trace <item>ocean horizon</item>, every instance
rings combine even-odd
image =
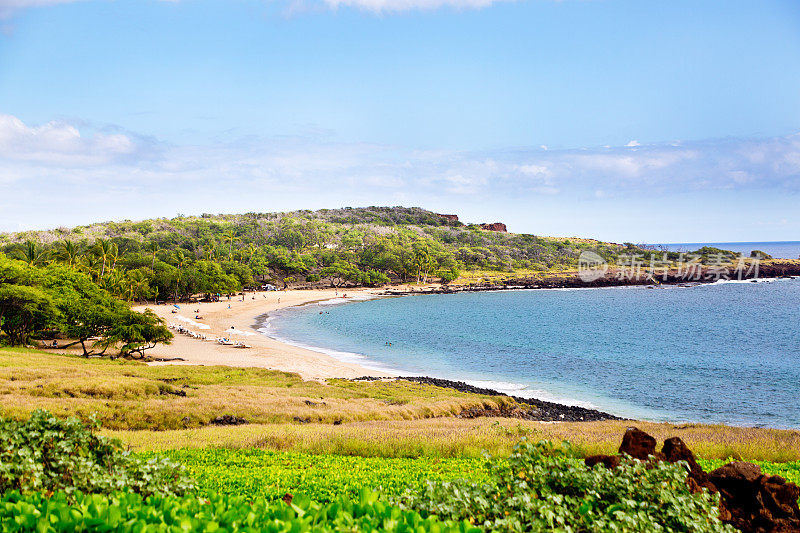
[[[422,295],[344,303],[341,299],[271,313],[261,330],[264,334],[370,368],[402,375],[422,375],[462,381],[513,395],[597,409],[620,416],[657,421],[715,423],[748,426],[800,429],[800,337],[794,325],[800,320],[800,279],[758,282],[726,282],[689,287],[522,290],[444,295]]]
[[[753,250],[759,250],[768,254],[775,258],[788,259],[796,259],[800,258],[800,241],[774,241],[748,242],[744,241],[742,242],[684,243],[665,243],[651,244],[647,246],[664,247],[669,251],[686,252],[696,250],[705,246],[718,248],[738,252],[748,257]]]

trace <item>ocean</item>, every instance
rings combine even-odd
[[[528,290],[397,297],[342,303],[342,299],[280,311],[267,318],[261,332],[285,341],[312,348],[375,369],[465,381],[516,395],[595,408],[621,416],[661,421],[717,423],[778,428],[800,428],[800,278],[757,282],[727,282],[689,287]]]
[[[746,256],[750,255],[751,251],[756,250],[762,251],[776,258],[789,259],[796,259],[800,258],[800,241],[775,241],[771,242],[733,242],[711,243],[679,243],[657,244],[651,246],[666,247],[667,250],[672,251],[684,252],[693,251],[705,246],[708,246],[741,253]]]

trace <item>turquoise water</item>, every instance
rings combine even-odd
[[[710,422],[755,426],[800,428],[800,279],[753,283],[724,283],[691,287],[511,291],[388,298],[341,305],[314,305],[285,311],[269,319],[265,333],[300,344],[323,348],[338,357],[377,368],[474,382],[520,395],[593,407],[623,416],[660,420]]]

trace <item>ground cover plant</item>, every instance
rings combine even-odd
[[[180,496],[170,476],[146,476],[152,486],[136,494],[136,476],[119,476],[127,486],[98,487],[108,494],[84,494],[99,488],[80,485],[80,476],[69,478],[55,492],[23,483],[28,476],[23,469],[7,469],[8,457],[0,461],[9,480],[0,498],[0,528],[11,531],[182,531],[195,530],[262,531],[463,531],[497,530],[526,531],[730,531],[717,520],[715,499],[706,493],[691,495],[685,483],[686,472],[683,464],[650,466],[631,460],[620,469],[586,468],[578,451],[567,446],[522,440],[510,457],[487,460],[483,469],[475,458],[454,460],[370,458],[240,450],[181,450],[170,453],[172,459],[184,461],[198,478],[199,489]],[[40,431],[41,426],[80,436],[67,441],[93,442],[94,435],[76,420],[61,420],[39,412],[26,424],[10,421],[32,441],[58,431]],[[144,453],[136,459],[143,464],[171,465],[171,460]],[[72,465],[86,460],[85,454],[75,453],[53,461],[55,465]],[[313,498],[298,492],[280,497],[285,488],[308,489]],[[16,458],[25,440],[6,443]],[[384,487],[379,492],[370,490],[369,485]],[[250,478],[262,480],[251,484]]]
[[[441,521],[435,516],[424,517],[413,511],[404,510],[380,500],[377,493],[363,491],[357,499],[342,498],[327,504],[320,504],[303,497],[293,498],[289,504],[281,500],[251,499],[240,496],[212,495],[201,498],[191,495],[180,497],[152,497],[145,499],[134,493],[80,495],[75,502],[69,500],[61,493],[52,496],[36,493],[25,495],[14,492],[0,496],[0,530],[11,532],[33,532],[40,533],[106,531],[143,533],[148,532],[228,531],[303,533],[307,532],[380,531],[392,532],[475,533],[482,531],[467,522]]]
[[[365,457],[329,454],[316,454],[249,449],[194,448],[140,453],[143,458],[163,456],[183,465],[196,481],[200,493],[225,493],[277,499],[287,493],[304,494],[317,501],[328,502],[341,495],[356,497],[363,488],[374,489],[386,495],[397,495],[409,488],[423,488],[427,481],[450,481],[461,478],[480,484],[490,480],[485,458],[467,457],[440,458],[434,457]],[[779,475],[792,482],[800,482],[800,462],[780,463],[757,461],[766,475]],[[709,471],[730,461],[716,460],[700,460],[701,465]],[[581,452],[573,448],[572,453],[576,456],[565,458],[578,466],[582,465]]]
[[[316,455],[292,452],[277,452],[253,449],[231,450],[213,448],[176,450],[139,454],[144,458],[162,456],[184,465],[191,476],[196,479],[200,493],[223,493],[277,499],[288,493],[306,495],[319,502],[331,502],[342,496],[357,498],[363,488],[379,490],[382,494],[398,494],[410,487],[421,487],[426,480],[448,480],[466,478],[480,482],[486,478],[485,460],[472,458],[428,459],[362,457],[335,455]]]
[[[0,418],[0,493],[11,491],[61,491],[68,495],[77,492],[110,492],[124,489],[147,496],[152,494],[181,495],[194,488],[194,484],[179,464],[161,456],[142,457],[123,451],[120,441],[97,435],[75,418],[61,420],[44,411],[35,411],[27,421]]]
[[[788,481],[800,485],[800,461],[782,462],[751,460],[746,461],[753,463],[759,466],[763,474],[768,476],[777,475],[782,477]],[[714,470],[732,461],[733,459],[724,460],[718,459],[697,459],[698,464],[707,472]]]

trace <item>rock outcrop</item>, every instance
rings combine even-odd
[[[480,224],[481,229],[490,231],[503,232],[507,232],[507,228],[505,224],[500,222],[496,222],[492,223],[484,223]]]
[[[437,215],[450,221],[456,222],[460,221],[457,215],[451,214],[438,214],[437,212]]]
[[[744,462],[732,462],[708,474],[709,481],[721,495],[720,516],[722,520],[747,533],[777,533],[800,532],[800,510],[798,510],[798,497],[800,497],[800,487],[779,476],[765,476],[759,466]]]
[[[637,428],[629,428],[623,437],[619,452],[641,460],[674,462],[685,461],[689,468],[687,484],[694,493],[703,489],[720,494],[720,519],[745,533],[781,533],[800,532],[800,509],[797,502],[800,497],[800,487],[779,476],[765,476],[758,465],[744,462],[733,462],[709,473],[703,471],[692,452],[679,437],[666,439],[660,452],[656,452],[656,439]],[[590,467],[601,464],[608,468],[620,466],[620,456],[596,455],[585,458],[585,464]]]

